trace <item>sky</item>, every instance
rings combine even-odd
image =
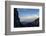
[[[19,15],[20,21],[32,21],[39,17],[39,9],[35,9],[23,8],[17,8]]]

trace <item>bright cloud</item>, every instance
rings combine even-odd
[[[25,21],[26,22],[31,21],[31,22],[38,18],[38,16],[36,15],[32,16],[23,16],[19,17],[21,22]]]

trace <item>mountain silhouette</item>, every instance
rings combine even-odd
[[[23,27],[23,25],[22,25],[18,16],[19,15],[17,9],[18,8],[14,8],[14,27]]]

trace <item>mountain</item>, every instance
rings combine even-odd
[[[27,23],[23,26],[27,27],[38,27],[39,25],[39,19],[38,17],[35,21]]]
[[[14,8],[14,27],[23,27],[23,25],[22,25],[18,16],[18,13],[17,8]]]

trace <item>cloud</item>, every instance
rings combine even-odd
[[[32,16],[21,16],[19,17],[21,22],[26,21],[24,22],[29,22],[30,21],[31,22],[38,18],[38,16],[36,15]]]

